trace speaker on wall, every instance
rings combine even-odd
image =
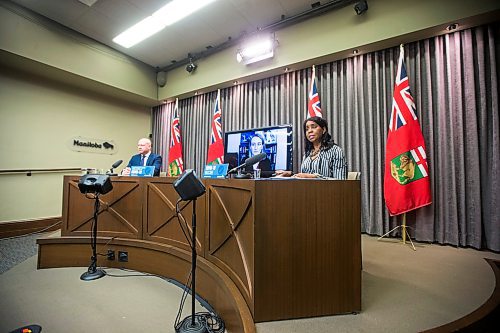
[[[78,184],[81,193],[94,193],[105,194],[111,191],[113,188],[109,175],[95,174],[86,174],[81,177]]]
[[[166,84],[166,72],[161,71],[157,73],[156,78],[157,85],[160,87],[164,87]]]
[[[178,179],[174,181],[173,185],[175,189],[181,198],[181,199],[185,201],[194,199],[200,196],[205,193],[205,187],[201,181],[197,177],[195,171],[191,169],[187,169],[182,173]]]

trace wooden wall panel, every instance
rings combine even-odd
[[[98,235],[103,236],[140,239],[142,236],[142,214],[143,180],[131,177],[112,177],[113,190],[106,194],[100,196],[100,207],[98,217]],[[79,176],[64,176],[63,203],[63,216],[62,235],[81,236],[90,236],[90,232],[93,221],[95,199],[87,197],[81,193],[78,187]]]
[[[193,208],[193,203],[180,202],[179,206],[184,220],[179,221],[176,215],[176,203],[179,197],[173,186],[174,178],[156,177],[147,182],[145,194],[143,220],[145,225],[144,232],[144,239],[175,246],[190,251],[190,242],[187,241],[186,235],[190,236],[192,228]],[[198,254],[204,255],[205,223],[205,199],[203,195],[196,199],[197,249]]]
[[[253,314],[253,301],[254,288],[253,284],[254,264],[254,244],[253,240],[254,214],[253,182],[249,181],[215,180],[206,180],[207,190],[207,222],[208,228],[206,258],[215,264],[227,274],[228,274],[241,291]]]

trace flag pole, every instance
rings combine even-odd
[[[414,251],[416,251],[416,249],[407,230],[406,221],[406,213],[404,213],[403,216],[402,230],[402,234],[403,244],[406,244],[406,235],[408,235],[408,238]]]
[[[403,230],[402,235],[402,240],[403,244],[406,244],[406,231],[407,233],[406,228],[406,213],[403,213],[402,232]]]

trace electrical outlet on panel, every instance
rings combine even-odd
[[[124,251],[118,251],[118,261],[123,262],[128,262],[128,252]]]
[[[115,251],[111,249],[108,249],[107,254],[107,259],[110,260],[115,260]]]

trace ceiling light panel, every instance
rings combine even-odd
[[[96,0],[77,0],[80,2],[90,7],[96,3],[98,1]]]
[[[173,0],[166,5],[155,12],[150,16],[141,21],[125,31],[113,39],[114,42],[126,48],[129,48],[156,33],[162,30],[167,26],[172,24],[182,19],[216,0]]]

